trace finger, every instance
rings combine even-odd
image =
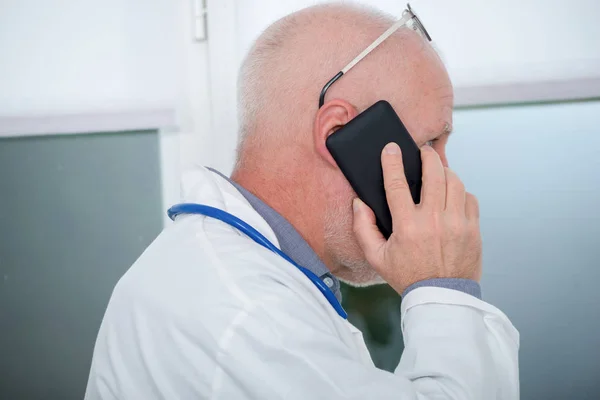
[[[467,219],[472,220],[478,220],[479,218],[479,206],[477,198],[472,194],[467,192],[466,194],[466,198],[465,211]]]
[[[383,250],[386,240],[377,227],[375,216],[371,209],[363,202],[356,197],[353,202],[354,217],[353,220],[353,229],[358,242],[368,262],[374,267],[382,265],[383,257]]]
[[[391,142],[386,145],[382,153],[381,159],[383,171],[384,184],[387,200],[392,218],[392,222],[404,219],[414,210],[415,205],[410,192],[409,186],[406,179],[400,148],[396,143]]]
[[[446,210],[456,213],[460,215],[465,215],[466,211],[466,194],[464,185],[456,173],[449,168],[445,168],[446,184]]]
[[[424,146],[421,151],[423,177],[422,196],[421,203],[423,207],[435,210],[444,210],[446,201],[446,180],[444,168],[437,152],[428,146]]]

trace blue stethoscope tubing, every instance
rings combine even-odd
[[[253,227],[239,218],[225,211],[215,207],[200,204],[190,203],[182,203],[173,206],[166,212],[171,220],[175,220],[175,217],[182,214],[191,214],[204,215],[221,221],[239,230],[260,245],[277,254],[289,262],[301,271],[320,291],[336,311],[343,319],[347,319],[347,314],[340,303],[337,299],[332,291],[316,274],[304,267],[300,266]]]

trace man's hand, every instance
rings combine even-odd
[[[422,195],[420,204],[414,204],[404,172],[401,152],[397,144],[389,143],[382,153],[382,162],[385,190],[393,221],[393,232],[387,241],[376,226],[375,217],[371,209],[358,199],[354,199],[354,231],[367,260],[378,273],[400,294],[409,286],[419,281],[435,278],[463,278],[479,281],[481,274],[481,258],[482,248],[479,224],[479,209],[475,196],[466,192],[463,184],[455,173],[443,166],[437,153],[429,146],[423,147],[421,152],[423,175]]]

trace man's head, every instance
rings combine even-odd
[[[239,84],[239,118],[241,133],[237,163],[233,178],[266,202],[291,222],[335,275],[352,284],[363,285],[378,281],[378,277],[366,261],[352,231],[352,200],[356,195],[325,146],[326,138],[378,100],[387,100],[393,107],[419,146],[430,144],[436,149],[446,164],[445,146],[452,123],[453,92],[447,73],[438,55],[428,42],[410,29],[399,29],[330,88],[323,106],[318,108],[319,93],[327,81],[394,23],[394,19],[368,8],[338,4],[328,4],[311,7],[290,15],[274,23],[258,38],[242,65]]]

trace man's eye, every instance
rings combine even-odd
[[[431,146],[429,147],[433,146],[433,145],[436,140],[437,139],[432,139],[434,140],[430,140],[426,142],[425,143],[426,146]]]

